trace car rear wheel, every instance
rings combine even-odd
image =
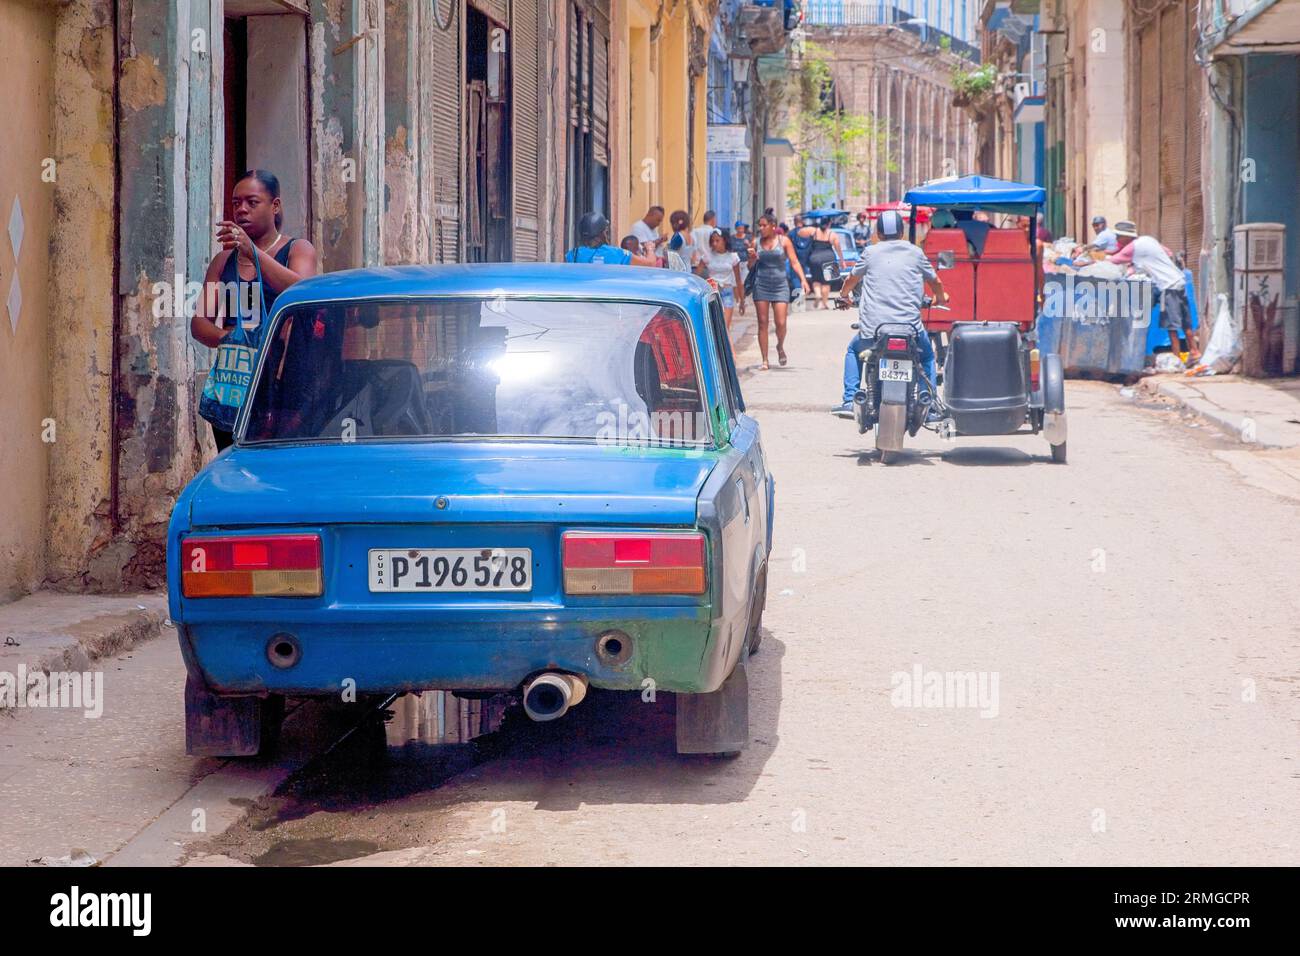
[[[767,569],[765,565],[760,572],[753,594],[747,633],[748,649],[749,655],[754,655],[760,647],[762,639],[762,618],[766,603],[767,589]]]

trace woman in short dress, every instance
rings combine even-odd
[[[775,325],[778,357],[781,366],[787,365],[787,357],[784,349],[791,292],[787,276],[787,264],[793,269],[806,295],[811,290],[793,245],[787,236],[778,234],[775,216],[765,215],[758,220],[759,237],[751,252],[750,263],[754,278],[752,297],[757,312],[758,340],[761,358],[760,370],[768,370],[770,366],[768,356],[768,322],[770,314]]]
[[[829,301],[830,285],[825,279],[824,270],[827,265],[836,264],[843,270],[844,261],[839,238],[830,228],[828,219],[819,219],[814,226],[806,226],[798,231],[812,240],[808,260],[811,277],[819,309],[830,309]]]

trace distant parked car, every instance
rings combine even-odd
[[[760,643],[775,493],[755,420],[746,414],[718,295],[698,277],[627,267],[509,264],[386,268],[329,274],[297,283],[277,299],[234,444],[194,477],[175,505],[168,534],[169,601],[186,664],[187,750],[198,755],[252,755],[267,746],[286,697],[336,697],[349,680],[359,695],[444,689],[466,696],[515,693],[534,720],[553,719],[581,700],[588,688],[675,691],[678,751],[732,753],[748,738],[746,660]]]
[[[843,279],[861,259],[861,252],[857,247],[850,228],[836,227],[830,231],[839,238],[843,263],[840,277],[831,283],[831,291],[838,292],[843,283]]]

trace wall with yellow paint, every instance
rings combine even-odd
[[[707,201],[707,77],[704,72],[694,77],[689,74],[693,25],[699,37],[700,25],[705,45],[712,25],[711,5],[694,0],[672,4],[649,0],[629,0],[611,5],[611,71],[612,231],[616,242],[651,205],[663,205],[668,213],[681,208],[690,211],[694,224],[698,224]],[[695,93],[694,137],[690,135],[690,89]]]
[[[8,104],[0,163],[0,410],[0,486],[4,493],[0,511],[0,601],[16,597],[38,586],[45,573],[45,522],[48,446],[42,439],[43,421],[49,417],[49,387],[47,370],[48,300],[48,259],[53,216],[53,185],[41,179],[52,149],[55,8],[16,0],[0,0],[0,84]]]

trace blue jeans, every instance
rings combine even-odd
[[[861,380],[861,354],[872,344],[872,340],[866,339],[855,333],[846,350],[844,366],[844,403],[852,403],[854,395],[859,388]],[[917,335],[920,354],[929,381],[932,387],[937,380],[935,355],[932,343],[928,334]]]

